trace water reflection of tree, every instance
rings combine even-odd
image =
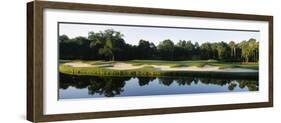
[[[156,78],[157,77],[137,77],[139,85],[142,86],[150,84],[148,83],[154,81]]]
[[[64,75],[60,75],[60,84],[59,84],[61,89],[66,89],[71,86],[76,88],[78,89],[82,89],[87,88],[88,90],[88,94],[91,95],[96,95],[94,94],[102,95],[108,97],[113,97],[117,95],[120,95],[124,90],[125,85],[127,80],[134,79],[131,77],[106,77],[84,76],[76,76]],[[157,82],[154,80],[158,80],[160,85],[161,84],[167,86],[171,86],[173,83],[179,86],[189,86],[193,84],[197,84],[202,83],[200,84],[208,85],[227,86],[228,90],[232,91],[236,89],[235,88],[239,87],[241,89],[245,89],[245,87],[250,91],[258,91],[259,86],[257,80],[239,80],[219,79],[207,78],[185,77],[157,77],[159,78],[153,77],[136,77],[139,86],[149,86],[150,81],[151,82]]]
[[[230,83],[232,80],[223,79],[219,79],[205,78],[200,78],[201,83],[206,84],[212,84],[216,85],[223,86]]]
[[[88,87],[89,92],[87,92],[91,95],[95,95],[96,93],[100,95],[103,95],[107,97],[112,97],[117,95],[121,95],[119,94],[124,91],[123,88],[125,85],[125,81],[130,80],[127,78],[116,78],[102,77],[104,78],[99,77],[98,80],[90,80],[90,83]]]
[[[197,84],[197,82],[194,77],[177,77],[179,78],[175,78],[175,80],[178,84],[178,85],[182,86],[187,85],[191,85],[192,83]]]
[[[97,94],[106,96],[107,97],[112,97],[116,95],[120,95],[125,85],[125,81],[129,80],[131,78],[129,77],[114,77],[116,78],[108,77],[104,77],[86,76],[76,76],[60,75],[60,88],[62,89],[66,89],[70,86],[80,89],[88,88],[88,91],[89,95],[93,95]]]
[[[230,83],[228,86],[228,90],[233,91],[237,85],[236,83]]]
[[[165,86],[169,86],[173,83],[174,79],[175,78],[168,77],[164,78],[166,77],[159,77],[159,83],[165,85]]]
[[[253,80],[239,80],[238,83],[239,83],[239,87],[243,89],[243,88],[247,87],[249,91],[258,91],[259,89],[259,83]]]
[[[87,81],[83,81],[86,79],[74,76],[62,75],[61,74],[59,78],[60,84],[59,82],[60,88],[65,89],[69,88],[69,86],[72,86],[78,89],[82,89],[87,87],[89,84],[89,82]]]

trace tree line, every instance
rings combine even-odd
[[[59,39],[59,55],[60,59],[64,59],[99,60],[120,60],[118,61],[127,60],[132,60],[134,59],[145,60],[206,60],[211,59],[223,61],[236,62],[258,62],[259,58],[259,43],[256,39],[252,38],[248,40],[245,40],[239,43],[235,43],[233,40],[228,43],[223,41],[217,42],[206,42],[201,44],[200,46],[198,42],[193,43],[192,41],[181,40],[176,43],[169,39],[163,40],[157,45],[147,40],[141,39],[139,40],[138,45],[127,44],[123,38],[124,36],[121,32],[115,31],[112,29],[108,29],[103,31],[97,32],[89,32],[88,37],[84,37],[80,36],[74,38],[70,38],[66,35],[60,35],[58,41]]]

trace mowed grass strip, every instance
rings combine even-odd
[[[173,61],[155,60],[132,60],[130,61],[125,61],[125,63],[127,63],[131,64],[135,66],[148,65],[164,65],[169,66],[173,68],[180,67],[188,67],[192,66],[199,67],[203,67],[207,65],[214,66],[216,66],[220,68],[220,69],[231,68],[242,68],[258,70],[258,63],[246,64],[238,63],[226,62],[222,62],[215,60],[197,60],[179,61]]]

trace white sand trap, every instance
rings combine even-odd
[[[99,65],[93,65],[81,62],[72,62],[68,63],[63,64],[69,66],[74,67],[103,67],[107,69],[118,70],[127,70],[138,69],[142,68],[146,66],[151,66],[160,71],[197,71],[214,72],[258,72],[258,70],[249,69],[241,68],[230,68],[220,69],[220,68],[216,66],[206,65],[203,67],[189,66],[191,67],[179,67],[171,68],[170,66],[160,65],[149,65],[145,64],[143,65],[135,66],[131,64],[125,63],[105,64]],[[109,66],[110,67],[105,67],[105,66]],[[114,66],[111,66],[112,65]]]
[[[162,68],[159,70],[168,71],[219,71],[220,70],[219,67],[207,65],[203,66],[205,67],[198,67],[194,66],[186,67],[181,67],[169,68],[171,67],[167,68]]]
[[[72,67],[94,67],[94,65],[89,64],[81,62],[71,62],[67,63],[64,63],[64,65]]]
[[[258,72],[258,70],[249,69],[241,68],[232,68],[220,69],[219,67],[215,66],[206,65],[203,67],[189,66],[191,67],[179,67],[171,68],[170,66],[160,65],[147,65],[133,66],[132,64],[122,63],[117,63],[116,65],[115,63],[113,67],[109,67],[106,69],[121,70],[127,70],[138,69],[147,66],[151,66],[158,70],[163,71],[197,71],[214,72]]]
[[[107,67],[107,69],[118,70],[125,70],[138,69],[144,67],[144,65],[136,66],[131,65],[133,64],[121,63],[117,63],[112,66],[114,67]]]
[[[127,70],[138,69],[142,68],[146,66],[150,66],[154,67],[154,68],[159,70],[171,68],[169,66],[159,65],[150,65],[146,64],[135,66],[131,64],[125,63],[117,63],[112,66],[114,67],[107,67],[107,69],[120,70]]]
[[[86,63],[80,62],[71,62],[69,63],[65,63],[64,65],[72,67],[104,67],[111,66],[114,64],[108,64],[94,65]]]
[[[215,66],[206,65],[203,67],[199,67],[193,66],[189,67],[185,67],[169,68],[162,68],[159,70],[168,71],[198,71],[213,72],[258,72],[258,70],[249,69],[241,68],[232,68],[220,69],[219,67]]]
[[[258,70],[249,69],[241,68],[228,68],[224,69],[220,69],[223,71],[228,72],[258,72]]]

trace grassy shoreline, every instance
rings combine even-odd
[[[132,60],[130,61],[122,61],[122,62],[131,64],[135,66],[143,65],[147,65],[147,66],[141,68],[129,70],[116,70],[108,69],[101,67],[73,67],[65,65],[63,64],[66,62],[61,63],[59,67],[60,74],[61,73],[71,75],[75,75],[98,76],[119,76],[123,77],[134,76],[147,77],[170,76],[190,76],[213,77],[221,77],[219,76],[228,77],[246,77],[257,78],[258,76],[258,72],[235,72],[205,71],[160,71],[148,65],[165,65],[172,67],[170,68],[179,67],[184,67],[191,66],[202,67],[206,65],[218,66],[220,69],[231,68],[242,68],[258,70],[258,64],[248,64],[230,63],[220,62],[213,60],[209,60],[187,61],[171,61],[149,60]],[[93,65],[97,65],[110,64],[116,63],[119,61],[83,61],[79,60],[81,61],[73,61],[76,62],[81,62]],[[70,62],[74,62],[72,61],[67,61]]]

